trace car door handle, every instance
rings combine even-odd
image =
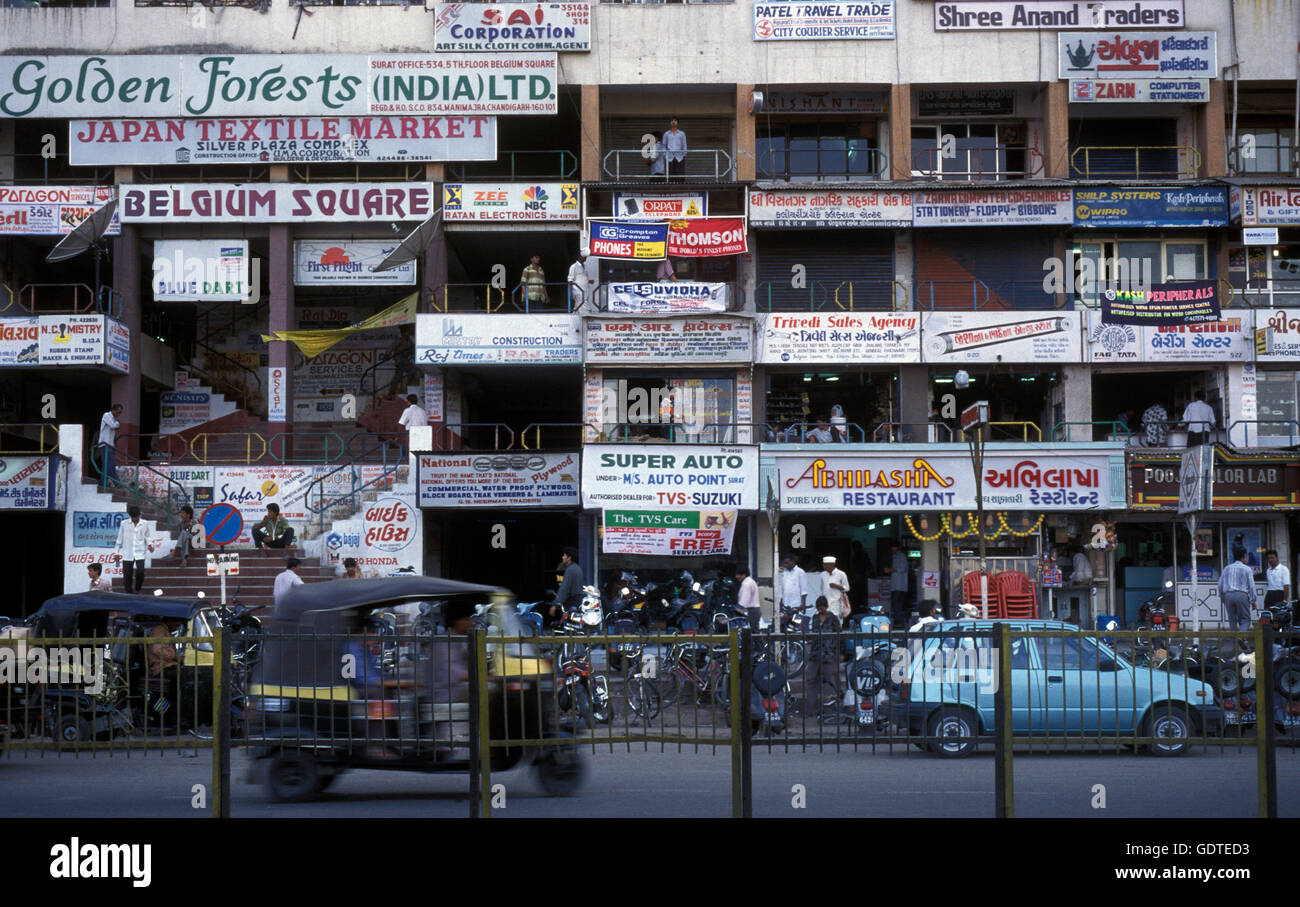
[[[1048,682],[1053,682],[1058,683],[1063,682],[1063,676],[1050,675],[1046,678]]]

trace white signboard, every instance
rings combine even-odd
[[[40,364],[39,350],[40,322],[39,316],[0,317],[0,367],[35,366]]]
[[[1277,227],[1245,227],[1243,231],[1243,245],[1276,245],[1279,241],[1279,231]]]
[[[267,503],[276,503],[280,507],[282,516],[294,526],[301,548],[304,526],[309,516],[305,503],[305,496],[317,475],[317,466],[239,466],[235,467],[218,467],[213,472],[213,503],[231,503],[240,510],[244,525],[237,544],[251,543],[251,530],[266,514]]]
[[[1088,313],[1087,330],[1089,362],[1250,362],[1253,358],[1254,323],[1248,310],[1224,316],[1220,321],[1171,326],[1134,326],[1102,323],[1102,312],[1092,309]]]
[[[71,186],[0,186],[0,235],[60,235],[67,234],[98,208],[113,198],[113,187]],[[120,233],[119,215],[115,214],[107,232],[110,236]]]
[[[1267,341],[1262,350],[1257,346],[1255,359],[1260,362],[1279,361],[1300,361],[1300,308],[1255,310],[1255,332],[1266,332]]]
[[[603,511],[602,552],[608,554],[625,554],[674,557],[730,554],[738,515],[735,510],[700,511],[612,510]]]
[[[47,456],[37,457],[7,456],[0,460],[0,510],[26,509],[44,510],[54,508],[55,478],[51,471],[52,458]]]
[[[69,162],[74,166],[234,164],[354,162],[488,161],[496,159],[496,119],[486,115],[456,115],[448,116],[330,117],[287,117],[183,119],[72,120],[69,126]]]
[[[607,286],[607,307],[609,311],[623,313],[660,314],[712,312],[724,312],[728,310],[729,284],[686,281],[666,281],[662,282],[612,283]]]
[[[657,221],[708,216],[707,193],[689,193],[670,195],[648,195],[640,193],[615,192],[613,198],[613,217],[618,220],[630,220]]]
[[[1035,0],[1031,2],[1015,2],[1011,0],[963,0],[959,2],[935,3],[935,31],[975,30],[980,31],[1093,28],[1098,29],[1127,29],[1159,26],[1178,28],[1185,24],[1183,0]]]
[[[580,364],[582,360],[581,334],[577,317],[566,314],[548,315],[495,315],[419,314],[416,326],[416,361],[418,365],[479,364]]]
[[[958,191],[919,190],[914,193],[912,201],[913,225],[917,227],[1029,225],[1034,224],[1067,225],[1073,222],[1071,189],[1025,189],[985,190]]]
[[[756,321],[758,340],[757,361],[765,364],[802,363],[919,363],[921,359],[921,314],[916,312],[878,313],[854,313],[762,314]]]
[[[106,363],[110,368],[126,374],[130,367],[130,332],[126,325],[109,317],[106,321],[107,336],[106,341]]]
[[[1093,80],[1071,80],[1069,86],[1069,103],[1106,102],[1111,103],[1209,103],[1209,79],[1103,79]]]
[[[1080,312],[1037,313],[1026,311],[1011,312],[923,312],[922,331],[923,360],[927,362],[952,362],[1029,363],[1044,362],[1077,363],[1082,361]]]
[[[1113,34],[1082,32],[1062,32],[1058,34],[1059,79],[1126,79],[1216,78],[1218,74],[1215,32],[1140,31]]]
[[[589,509],[719,509],[758,510],[758,447],[752,446],[610,444],[588,444],[582,449],[582,505]]]
[[[662,366],[685,362],[750,362],[752,358],[752,326],[748,319],[701,316],[696,318],[633,319],[585,319],[585,360],[590,363],[651,363]]]
[[[95,315],[48,315],[39,317],[39,349],[40,365],[85,364],[101,365],[105,361],[105,345],[104,316]]]
[[[495,53],[529,51],[585,52],[591,49],[591,5],[587,2],[565,2],[561,3],[516,3],[494,4],[470,3],[437,3],[434,25],[434,49],[439,52],[457,51]]]
[[[919,448],[845,455],[775,454],[780,480],[780,506],[783,511],[868,511],[873,512],[968,511],[976,509],[976,494],[971,459],[967,452],[935,453]],[[1112,470],[1109,454],[1080,454],[1028,450],[1016,452],[985,452],[983,482],[983,506],[992,511],[1085,511],[1124,507],[1123,468]]]
[[[249,296],[249,253],[247,240],[160,240],[154,242],[152,289],[156,301],[241,301]]]
[[[540,183],[472,184],[448,183],[443,186],[443,221],[577,221],[580,215],[579,183]]]
[[[579,504],[579,455],[575,453],[484,453],[449,455],[437,454],[419,455],[418,500],[421,507],[444,508],[456,507],[575,506]]]
[[[764,190],[754,189],[749,192],[750,225],[758,227],[908,227],[912,225],[912,193],[907,191],[830,191]]]
[[[294,283],[300,286],[351,284],[384,285],[414,285],[416,280],[416,262],[412,261],[382,272],[375,272],[374,267],[384,261],[397,245],[397,241],[377,240],[312,240],[294,241]]]
[[[753,41],[798,40],[890,39],[894,37],[895,0],[859,0],[855,2],[792,2],[772,3],[755,1],[753,9]]]
[[[386,183],[302,183],[224,184],[216,183],[123,185],[119,213],[124,223],[161,223],[302,222],[391,222],[425,220],[437,210],[433,183],[390,182]]]
[[[1300,188],[1284,187],[1240,187],[1240,215],[1242,226],[1300,224]],[[1234,186],[1234,195],[1238,190]]]
[[[282,423],[287,422],[288,401],[287,378],[287,369],[282,367],[270,367],[268,371],[268,422],[275,423]]]

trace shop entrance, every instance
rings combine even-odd
[[[768,441],[817,442],[823,437],[822,432],[830,432],[829,440],[853,443],[868,443],[874,441],[879,427],[894,420],[898,376],[894,370],[848,369],[801,370],[768,370],[766,395],[766,431]]]
[[[849,577],[849,600],[855,611],[877,605],[889,608],[889,591],[886,577],[882,590],[882,578],[891,561],[891,542],[901,534],[897,517],[881,514],[839,514],[835,515],[787,514],[780,519],[780,556],[794,555],[797,563],[807,574],[809,582],[805,584],[809,605],[814,604],[819,586],[817,574],[823,571],[823,557],[835,556],[838,567]],[[909,561],[912,593],[916,593],[915,560]]]
[[[1050,426],[1046,401],[1050,400],[1052,390],[1060,379],[1059,370],[1038,365],[1000,365],[991,367],[965,366],[960,368],[948,367],[932,370],[937,419],[950,427],[954,441],[959,439],[960,413],[975,402],[986,400],[991,404],[990,423],[985,440],[1035,442],[1049,439]],[[955,415],[947,415],[952,411],[943,407],[941,398],[950,393],[955,397]],[[958,371],[964,371],[969,378],[965,388],[957,387]]]
[[[32,614],[49,598],[64,594],[63,539],[65,514],[60,512],[22,513],[0,511],[0,534],[6,539],[10,563],[16,567],[8,572],[9,592],[4,603],[0,605],[0,614],[16,618]],[[81,575],[85,581],[79,588],[87,588],[89,581],[83,565]]]
[[[539,601],[546,591],[557,589],[556,571],[564,546],[578,546],[578,516],[573,513],[558,511],[491,510],[486,511],[426,513],[425,520],[431,535],[439,538],[439,572],[445,578],[508,588],[521,601]],[[586,578],[590,583],[590,565],[582,564]]]

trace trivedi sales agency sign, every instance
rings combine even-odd
[[[496,158],[496,118],[469,114],[465,116],[297,117],[184,119],[71,120],[69,127],[69,162],[74,166],[343,162],[490,161]]]
[[[68,233],[100,207],[112,199],[115,191],[112,187],[72,186],[0,186],[0,235],[62,235]],[[121,233],[119,214],[115,214],[106,232],[111,236]]]
[[[759,457],[757,446],[587,444],[583,449],[582,468],[582,501],[584,508],[730,509],[757,510]]]
[[[313,222],[406,221],[427,219],[437,209],[433,183],[387,183],[237,184],[204,183],[123,185],[119,212],[124,223],[231,222]]]
[[[921,314],[916,312],[864,313],[761,314],[757,320],[758,348],[757,361],[767,364],[796,363],[847,363],[862,362],[917,363],[921,362],[920,339]]]
[[[579,503],[578,453],[482,453],[420,455],[418,462],[418,504],[422,507],[574,506]]]
[[[1153,27],[1182,27],[1185,23],[1183,0],[1110,0],[1104,3],[1093,0],[1035,0],[1031,2],[1011,2],[1007,0],[962,0],[962,2],[935,3],[935,31],[964,30],[1024,30],[1069,28],[1122,29]]]
[[[859,0],[859,2],[787,2],[779,3],[755,2],[753,8],[753,41],[782,40],[871,39],[893,39],[895,4],[892,0]]]
[[[488,52],[553,51],[582,52],[591,50],[591,4],[586,2],[565,2],[561,3],[437,3],[434,24],[434,47],[436,51]]]
[[[76,118],[80,117],[337,116],[376,114],[555,114],[557,110],[557,61],[554,53],[495,56],[439,54],[347,55],[285,54],[0,56],[0,117]]]
[[[791,227],[808,228],[831,227],[869,227],[904,228],[912,225],[912,193],[905,191],[833,191],[755,190],[749,192],[749,221],[753,227]]]
[[[1184,77],[1216,78],[1218,74],[1215,32],[1200,32],[1143,31],[1109,35],[1085,32],[1063,32],[1058,35],[1059,61],[1059,79],[1116,78],[1142,78],[1146,79]]]
[[[842,455],[776,454],[781,509],[799,511],[852,511],[897,512],[908,510],[967,511],[976,509],[976,489],[970,456],[964,452],[928,454],[918,450],[909,454],[896,451]],[[984,454],[983,507],[1005,511],[1028,510],[1085,511],[1124,507],[1123,468],[1112,471],[1109,454],[1070,454],[1047,452],[995,452]]]

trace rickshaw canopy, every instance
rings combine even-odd
[[[62,595],[47,600],[30,620],[33,637],[74,637],[78,635],[79,616],[86,613],[105,614],[109,612],[125,612],[134,620],[151,618],[188,620],[206,603],[199,600],[181,599],[150,595],[97,591],[87,591]]]

